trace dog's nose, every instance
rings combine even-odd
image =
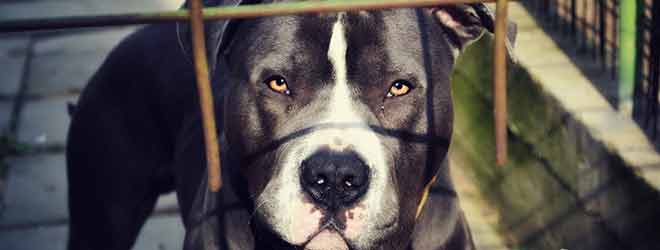
[[[352,204],[365,194],[368,188],[369,180],[369,168],[354,151],[344,152],[339,152],[328,150],[322,150],[317,152],[302,162],[302,173],[301,180],[303,188],[311,197],[316,203],[330,210],[334,210],[340,207],[346,207]]]

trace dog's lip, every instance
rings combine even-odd
[[[337,224],[337,220],[333,217],[329,217],[327,216],[322,219],[322,221],[323,221],[321,226],[320,226],[318,230],[309,236],[307,238],[304,244],[302,245],[306,245],[308,243],[322,232],[326,230],[334,231],[335,232],[339,233],[342,238],[346,241],[345,237],[339,228]]]
[[[314,233],[310,235],[304,243],[299,246],[302,246],[304,250],[305,249],[309,243],[322,233],[326,231],[338,234],[343,242],[345,243],[349,250],[351,250],[355,249],[351,241],[347,239],[343,232],[332,227],[324,226],[322,226]]]
[[[336,231],[342,231],[346,229],[346,224],[345,220],[340,220],[342,219],[337,218],[337,216],[329,216],[329,215],[324,217],[321,221],[322,227],[321,225],[320,229],[328,228],[332,228]]]
[[[399,221],[396,217],[377,227],[380,230],[387,230],[398,226]]]
[[[319,228],[319,229],[312,234],[308,236],[304,243],[300,246],[305,246],[308,244],[321,233],[327,230],[338,234],[341,238],[349,247],[349,249],[354,249],[351,243],[344,234],[341,229],[342,225],[344,225],[343,227],[344,229],[346,224],[343,224],[333,216],[326,216],[323,220],[323,224]]]

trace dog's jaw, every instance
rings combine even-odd
[[[318,120],[310,122],[309,126],[321,125],[321,128],[288,143],[281,149],[282,161],[275,163],[277,171],[257,200],[257,213],[286,241],[295,245],[307,244],[310,249],[318,249],[320,245],[337,246],[331,249],[342,249],[341,246],[349,244],[356,249],[368,249],[396,228],[398,217],[398,199],[392,183],[391,162],[386,156],[386,150],[378,135],[373,131],[360,114],[368,112],[365,108],[361,109],[362,104],[356,102],[347,79],[346,58],[347,46],[345,29],[342,19],[343,14],[339,14],[338,20],[334,24],[327,54],[334,71],[334,85],[329,94],[330,98],[327,108]],[[328,215],[326,211],[314,205],[304,193],[299,181],[301,162],[321,148],[329,148],[339,151],[349,148],[359,154],[370,168],[370,186],[365,196],[354,205],[333,215]],[[344,228],[324,228],[324,220],[332,216],[342,217]]]

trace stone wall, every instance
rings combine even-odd
[[[495,166],[492,116],[491,69],[491,35],[484,35],[481,39],[472,44],[460,59],[452,80],[455,112],[455,134],[452,144],[452,157],[463,164],[452,168],[460,168],[478,187],[484,200],[498,212],[497,229],[513,249],[656,249],[660,240],[658,236],[660,221],[660,200],[656,183],[647,170],[643,174],[638,171],[639,159],[628,160],[611,143],[627,143],[644,145],[634,129],[627,131],[630,124],[626,118],[610,114],[608,110],[589,112],[580,112],[585,108],[607,102],[600,99],[590,100],[578,84],[574,85],[570,75],[553,75],[554,82],[538,78],[520,65],[511,65],[508,88],[509,128],[509,163],[502,167]],[[561,95],[584,95],[583,103],[578,102],[568,105]],[[558,95],[547,86],[567,85],[564,93]],[[610,132],[622,134],[618,140],[612,140]],[[591,123],[601,124],[598,128],[589,127]]]

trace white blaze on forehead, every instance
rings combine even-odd
[[[345,28],[342,21],[344,14],[340,13],[336,22],[333,26],[329,47],[327,54],[329,59],[331,62],[334,69],[334,74],[335,82],[331,98],[330,107],[328,114],[329,116],[324,119],[329,122],[352,122],[359,121],[352,108],[352,103],[351,92],[348,85],[347,74],[347,65],[346,58],[348,46],[347,45]]]
[[[368,122],[364,116],[369,111],[351,90],[347,76],[347,36],[343,19],[345,13],[340,13],[336,22],[333,26],[329,47],[327,54],[334,70],[334,83],[327,112],[323,117],[322,123],[340,124],[347,123],[349,127],[323,130],[314,133],[309,137],[308,142],[311,148],[319,148],[320,146],[336,144],[335,139],[345,146],[348,146],[365,160],[370,169],[370,185],[363,199],[353,208],[345,212],[355,216],[347,216],[347,226],[345,236],[352,239],[360,239],[354,244],[361,245],[377,238],[382,230],[377,229],[383,221],[390,221],[397,216],[397,202],[392,185],[388,182],[391,173],[387,163],[385,149],[377,134],[369,127]]]
[[[342,80],[346,81],[346,56],[347,48],[346,35],[343,23],[342,24],[343,14],[338,14],[338,20],[334,23],[331,35],[328,51],[328,56],[332,63],[334,67],[336,76],[338,82]]]

